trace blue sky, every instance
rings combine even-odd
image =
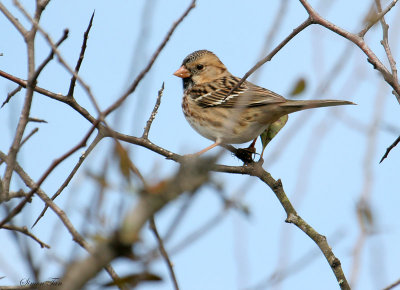
[[[330,241],[338,240],[332,247],[350,281],[353,264],[353,254],[360,228],[357,220],[356,205],[363,192],[368,192],[374,215],[376,233],[368,238],[363,246],[356,289],[380,289],[399,278],[400,242],[398,207],[400,203],[398,169],[400,150],[396,147],[383,163],[378,163],[386,149],[399,135],[399,106],[389,87],[367,61],[365,54],[346,40],[319,26],[311,26],[299,34],[257,73],[256,83],[287,97],[299,77],[306,80],[306,90],[299,98],[343,99],[353,101],[359,105],[300,112],[290,116],[288,123],[266,149],[264,167],[274,178],[282,180],[285,191],[302,217]],[[271,29],[278,29],[269,49],[274,47],[308,16],[299,1],[289,1],[280,26],[273,28],[273,19],[278,12],[280,1],[215,1],[199,0],[196,7],[178,28],[144,80],[118,111],[107,119],[118,130],[127,134],[140,135],[163,82],[165,87],[161,105],[149,136],[153,143],[180,154],[196,152],[209,145],[210,141],[197,134],[185,120],[181,111],[182,81],[172,75],[187,54],[199,49],[207,49],[216,53],[234,75],[242,76],[266,53],[261,51],[267,35]],[[280,289],[337,289],[337,283],[327,263],[313,242],[297,228],[284,222],[286,215],[271,190],[264,184],[253,178],[214,173],[212,179],[223,186],[226,197],[241,196],[241,202],[250,209],[249,217],[233,209],[224,212],[223,219],[201,238],[171,257],[181,289],[251,289],[279,269],[286,269],[304,257],[314,253],[309,263],[295,264],[293,273],[281,283]],[[62,34],[63,29],[69,28],[69,36],[59,50],[70,65],[74,66],[80,50],[83,33],[94,10],[95,17],[80,75],[91,88],[101,108],[105,109],[118,98],[147,62],[171,26],[187,7],[190,1],[148,1],[148,13],[144,13],[146,0],[136,1],[73,1],[52,1],[43,14],[41,25],[56,41]],[[92,206],[99,190],[87,173],[101,173],[104,162],[112,153],[111,141],[103,139],[57,202],[67,213],[77,228],[88,232],[88,237],[111,232],[124,216],[119,210],[122,202],[124,211],[134,205],[136,187],[127,189],[116,172],[115,163],[110,165],[110,182],[113,186],[106,195],[101,209]],[[54,159],[60,156],[77,143],[90,127],[88,122],[67,106],[37,94],[34,98],[31,116],[47,120],[48,124],[29,124],[28,131],[39,126],[39,131],[22,149],[17,160],[36,181]],[[86,253],[79,249],[53,213],[49,212],[32,231],[53,248],[43,251],[32,240],[27,242],[36,253],[35,262],[46,265],[43,279],[60,276],[60,263],[53,257],[60,256],[66,263],[73,257],[83,257]],[[224,207],[220,197],[209,185],[196,194],[178,230],[166,246],[170,250],[186,236],[223,211]],[[0,69],[26,79],[26,51],[23,40],[4,16],[0,17]],[[371,4],[343,0],[334,2],[310,1],[323,17],[352,32],[358,32]],[[131,158],[146,178],[154,182],[172,175],[177,165],[143,148],[127,145]],[[19,251],[8,233],[0,232],[3,248],[8,250],[0,252],[0,276],[7,276],[5,283],[14,283],[30,275],[19,258]],[[7,152],[12,140],[25,94],[19,93],[0,112],[0,151]],[[55,92],[67,92],[71,75],[54,59],[40,75],[38,85]],[[80,156],[76,153],[55,170],[42,186],[50,196],[56,191]],[[399,28],[400,8],[396,5],[386,18],[391,28],[390,39],[395,59],[399,57]],[[161,234],[165,232],[186,197],[182,197],[165,208],[156,218]],[[159,260],[150,269],[164,278],[162,284],[143,285],[139,289],[173,289],[164,262]],[[366,36],[366,41],[387,66],[386,58],[380,42],[382,35],[380,26],[376,25]],[[30,226],[42,209],[43,203],[36,198],[17,219],[19,224]],[[78,85],[74,94],[77,101],[95,115],[95,111],[83,89]],[[49,49],[42,37],[37,37],[37,63],[49,54]],[[125,261],[117,261],[114,266],[120,274],[129,273],[140,268]],[[156,244],[152,235],[145,227],[140,250],[150,249]],[[83,215],[91,206],[93,212],[103,218],[102,222],[86,223]],[[15,85],[4,79],[0,79],[1,102]],[[237,159],[226,152],[220,162],[232,165],[241,165]],[[10,1],[3,2],[12,12],[17,11]],[[103,272],[95,281],[105,282],[108,278]],[[14,177],[13,188],[18,189],[22,183]],[[331,73],[339,61],[342,69]],[[3,176],[4,164],[0,168]],[[26,24],[22,15],[19,19]]]

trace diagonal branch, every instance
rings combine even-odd
[[[299,33],[312,24],[312,22],[310,18],[308,18],[301,24],[297,27],[279,44],[265,57],[256,63],[241,79],[228,93],[225,98],[226,98],[233,93],[232,92],[239,88],[242,83],[252,74],[263,65],[267,62],[271,60],[285,45]]]
[[[66,159],[78,150],[86,145],[86,143],[91,135],[95,129],[95,126],[92,127],[83,139],[83,140],[76,145],[63,155],[57,159],[52,162],[52,163],[36,184],[27,195],[24,200],[21,201],[10,213],[10,214],[0,222],[0,228],[6,223],[8,222],[16,215],[22,210],[26,203],[30,201],[32,197],[37,191],[45,180],[56,167]]]
[[[173,267],[173,265],[166,250],[164,246],[164,243],[158,232],[157,228],[155,223],[154,216],[150,218],[149,224],[150,228],[153,232],[157,240],[159,249],[161,253],[161,254],[165,260],[172,280],[174,285],[175,290],[179,290],[179,286],[177,280]]]
[[[37,79],[39,75],[47,64],[53,59],[54,55],[54,51],[52,50],[49,55],[39,66],[36,70],[34,75],[33,78],[36,79]],[[57,47],[68,38],[68,33],[69,33],[68,29],[65,29],[63,33],[63,35],[58,42],[55,43],[56,48]]]
[[[384,154],[379,163],[382,163],[383,160],[386,159],[391,150],[399,144],[400,140],[400,135],[386,150],[385,154]]]
[[[170,38],[178,26],[186,17],[193,8],[195,8],[196,0],[192,0],[192,1],[188,8],[184,12],[180,18],[174,23],[153,55],[151,59],[147,65],[139,74],[133,82],[128,89],[117,101],[104,111],[104,115],[106,116],[112,112],[116,109],[127,99],[129,95],[133,93],[140,82],[152,67],[157,58],[168,42]]]
[[[61,186],[57,191],[50,199],[54,201],[62,192],[68,185],[69,183],[75,175],[78,170],[82,164],[83,162],[95,147],[101,140],[103,138],[102,134],[99,133],[89,146],[85,152],[81,155],[78,162],[74,167],[71,172]],[[49,206],[48,204],[45,204],[45,206],[41,213],[39,215],[35,222],[33,223],[32,228],[36,225],[39,220],[43,217]]]
[[[25,235],[30,237],[37,242],[38,242],[41,248],[50,248],[50,246],[40,240],[34,235],[28,231],[27,227],[20,227],[9,225],[3,225],[2,228],[5,229],[13,231],[16,231],[25,234]]]
[[[357,34],[351,33],[340,27],[339,27],[320,16],[306,0],[299,0],[309,15],[309,17],[312,21],[313,24],[318,24],[326,28],[350,41],[359,47],[364,53],[368,57],[368,61],[373,65],[374,69],[378,70],[382,75],[385,81],[393,88],[397,101],[400,103],[400,85],[397,79],[394,78],[393,74],[389,72],[389,71],[370,48],[361,36]],[[397,3],[397,0],[392,2],[394,2]]]
[[[100,115],[100,121],[102,116],[100,108],[91,90],[90,86],[83,81],[81,77],[77,75],[77,74],[64,59],[61,55],[55,44],[49,35],[39,24],[36,18],[32,18],[28,13],[17,0],[14,0],[17,6],[24,15],[32,24],[34,29],[40,32],[51,47],[54,53],[57,57],[60,63],[68,70],[70,74],[74,76],[84,89],[89,97],[98,114]]]
[[[367,26],[358,33],[359,36],[364,37],[367,32],[379,21],[395,6],[398,0],[393,0],[382,12],[382,9],[375,15],[373,20],[368,22]]]
[[[210,169],[215,160],[214,158],[204,158],[196,160],[190,159],[182,163],[178,171],[171,177],[151,187],[145,187],[138,202],[126,216],[119,230],[111,237],[105,241],[100,241],[93,251],[91,256],[85,259],[76,262],[71,265],[64,274],[60,290],[69,289],[82,289],[86,283],[100,271],[104,265],[109,263],[118,257],[130,255],[131,251],[132,245],[138,241],[140,231],[149,219],[169,202],[177,198],[186,192],[196,192],[208,179]]]
[[[65,103],[71,107],[80,114],[92,124],[96,123],[96,118],[91,115],[85,108],[81,106],[72,98],[67,97],[61,94],[58,94],[45,89],[38,86],[36,86],[32,88],[36,92],[43,95],[55,100]],[[0,76],[9,80],[19,85],[24,88],[27,88],[28,84],[28,82],[15,76],[1,70],[0,71]]]
[[[245,166],[239,167],[231,166],[215,165],[213,168],[214,171],[230,173],[245,174],[258,177],[262,181],[269,186],[276,196],[287,214],[286,222],[294,224],[312,239],[318,246],[325,257],[335,276],[341,289],[350,289],[349,285],[342,269],[340,260],[335,256],[327,241],[326,237],[320,234],[316,231],[304,220],[299,216],[291,203],[284,190],[280,180],[276,180],[267,172],[262,167],[262,161]]]
[[[83,41],[80,54],[75,68],[75,74],[77,75],[78,73],[83,60],[87,45],[87,42],[90,30],[91,29],[94,16],[94,13],[96,12],[93,12],[88,25],[87,29],[84,34]],[[72,97],[74,93],[74,90],[77,78],[76,78],[74,74],[71,79],[70,86],[68,91],[67,96]]]
[[[6,17],[14,26],[20,33],[22,35],[26,35],[28,32],[14,15],[0,2],[0,10]]]
[[[29,176],[22,168],[17,162],[15,166],[15,170],[25,184],[27,186],[32,189],[38,188],[37,191],[38,196],[48,205],[59,218],[73,238],[75,242],[90,253],[92,252],[92,248],[87,242],[84,238],[75,228],[72,223],[63,210],[58,207],[47,195]],[[105,265],[106,270],[113,279],[115,281],[120,280],[114,269],[109,265]],[[0,151],[0,160],[7,162],[7,155]]]
[[[19,85],[19,86],[14,89],[14,90],[7,94],[7,96],[6,100],[2,103],[1,108],[10,101],[10,99],[22,89],[22,86]]]

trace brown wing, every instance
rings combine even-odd
[[[271,91],[246,81],[238,88],[233,91],[229,96],[227,95],[234,86],[239,82],[240,78],[232,76],[227,76],[202,86],[195,86],[191,89],[190,94],[193,100],[201,107],[212,107],[237,108],[263,106],[274,103],[281,103],[287,101],[283,97]]]

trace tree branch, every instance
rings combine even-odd
[[[359,47],[364,53],[368,57],[368,61],[373,65],[374,69],[378,70],[382,75],[384,79],[394,90],[397,101],[400,103],[400,84],[382,63],[379,59],[369,47],[361,36],[356,34],[351,33],[341,28],[321,17],[312,7],[306,0],[299,0],[309,15],[309,17],[312,21],[313,24],[318,24],[345,38],[353,43]],[[398,0],[394,0],[394,4],[396,4]]]
[[[226,96],[225,98],[226,98],[233,93],[232,92],[239,88],[242,83],[252,74],[259,68],[264,64],[269,61],[292,39],[299,33],[310,25],[312,24],[312,22],[310,18],[308,18],[301,24],[297,27],[279,44],[265,57],[256,63],[241,79],[229,92]]]
[[[146,121],[146,126],[143,133],[142,138],[147,139],[148,139],[148,135],[150,130],[151,125],[155,118],[159,107],[161,102],[161,98],[164,90],[164,81],[161,88],[158,92],[158,96],[156,102],[156,103],[150,116],[147,122]]]
[[[40,240],[34,235],[28,231],[27,227],[19,227],[11,225],[3,225],[2,228],[5,229],[13,231],[16,231],[24,234],[30,237],[37,242],[38,242],[41,248],[50,248],[50,246]]]
[[[157,240],[159,249],[167,265],[174,287],[175,290],[179,290],[179,286],[177,280],[173,267],[173,265],[166,250],[164,246],[164,243],[158,232],[157,228],[155,223],[154,216],[150,218],[149,222],[149,226],[152,231],[154,234]]]
[[[153,55],[151,59],[147,65],[139,74],[133,82],[128,89],[117,101],[104,111],[104,115],[106,116],[112,112],[116,109],[127,99],[129,95],[133,93],[140,82],[152,67],[157,58],[168,42],[170,38],[178,26],[186,17],[193,8],[195,8],[196,0],[192,0],[192,1],[188,8],[184,12],[180,18],[174,23]]]
[[[91,29],[94,16],[95,12],[93,12],[88,25],[87,29],[84,34],[83,41],[80,54],[75,68],[75,74],[78,75],[79,70],[83,60],[87,45],[87,42],[90,30]],[[70,86],[68,91],[67,96],[72,97],[74,93],[75,83],[76,85],[76,78],[74,74],[71,79]]]

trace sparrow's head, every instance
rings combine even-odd
[[[225,66],[219,59],[215,54],[207,50],[199,50],[190,54],[182,61],[182,66],[173,74],[183,79],[184,90],[191,87],[191,86],[210,82],[229,74]]]

